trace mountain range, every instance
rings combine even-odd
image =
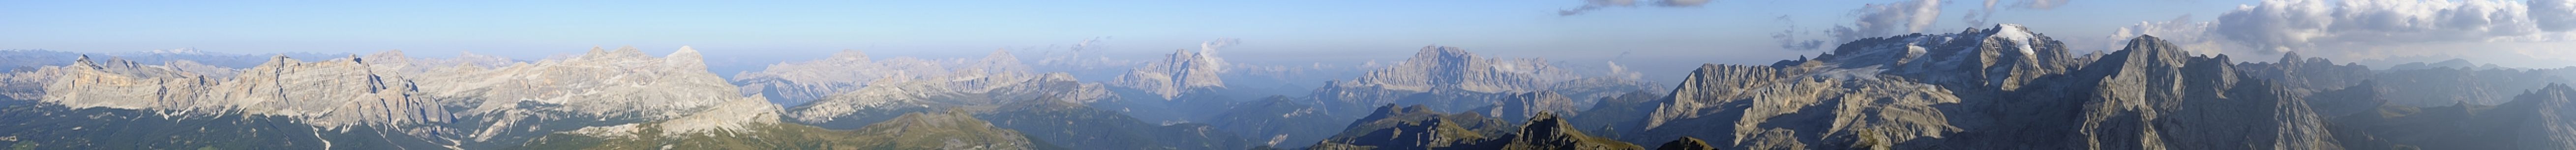
[[[781,63],[727,77],[709,71],[699,51],[687,46],[657,57],[632,47],[594,48],[578,55],[531,61],[468,54],[453,58],[410,57],[397,50],[364,55],[273,55],[259,57],[186,51],[113,55],[41,51],[0,51],[8,72],[0,75],[0,143],[16,149],[1055,149],[2211,149],[2576,149],[2576,71],[2576,67],[2535,69],[2480,66],[2466,60],[2401,65],[2382,69],[2289,53],[2268,62],[2241,61],[2227,55],[2199,53],[2152,35],[2129,38],[2119,50],[2080,51],[2021,25],[2005,24],[1951,32],[1856,39],[1821,54],[1763,64],[1703,64],[1672,84],[1648,81],[1612,62],[1608,73],[1590,73],[1541,58],[1509,58],[1481,55],[1460,47],[1426,46],[1398,63],[1359,67],[1272,65],[1226,62],[1208,44],[1200,51],[1181,50],[1132,64],[1070,56],[1043,56],[1033,65],[1006,49],[973,59],[876,58],[852,49],[822,59]]]

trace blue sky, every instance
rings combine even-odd
[[[818,1],[739,3],[682,1],[574,1],[570,2],[456,1],[345,2],[334,1],[0,1],[0,49],[38,49],[85,52],[119,52],[182,48],[234,53],[313,52],[369,53],[400,48],[414,56],[442,57],[465,51],[530,59],[581,52],[592,46],[638,46],[650,52],[667,52],[685,44],[706,52],[714,63],[764,64],[821,57],[842,49],[861,49],[879,57],[906,56],[937,58],[976,57],[996,49],[1011,49],[1024,57],[1101,36],[1112,57],[1143,58],[1197,46],[1198,42],[1222,38],[1241,38],[1242,44],[1225,50],[1230,60],[1253,63],[1357,63],[1361,61],[1402,59],[1424,45],[1460,46],[1483,54],[1507,57],[1540,57],[1565,61],[1640,61],[1631,67],[1650,68],[1648,74],[1678,74],[1700,63],[1758,64],[1821,52],[1781,48],[1770,35],[1785,30],[1816,32],[1838,25],[1853,25],[1862,5],[1899,3],[1905,0],[1730,0],[1692,7],[1616,7],[1561,17],[1556,11],[1583,6],[1585,1],[1483,1],[1461,0],[1405,1],[1111,1]],[[2000,8],[1989,23],[2020,23],[2071,44],[2102,45],[2115,30],[2145,21],[2163,21],[2186,15],[2206,22],[2241,5],[2261,3],[2248,0],[2174,0],[2118,1],[2076,0],[2051,9]],[[1943,1],[1940,16],[1926,32],[1955,32],[1968,26],[1962,17],[1981,8],[1982,1]],[[1807,33],[1802,38],[1824,38],[1820,33]],[[2078,50],[2102,50],[2093,46],[2078,46]]]

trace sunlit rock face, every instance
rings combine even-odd
[[[1228,68],[1222,68],[1227,64],[1221,60],[1205,54],[1183,50],[1179,50],[1159,60],[1134,69],[1111,82],[1119,86],[1144,90],[1160,96],[1164,99],[1172,99],[1180,96],[1182,92],[1194,89],[1211,88],[1224,88],[1225,84],[1219,76],[1226,72]]]
[[[735,88],[712,73],[707,72],[697,51],[685,47],[663,58],[650,57],[635,48],[628,47],[610,51],[596,49],[581,56],[562,60],[547,60],[534,63],[523,63],[497,68],[481,68],[461,67],[440,71],[444,73],[425,76],[424,80],[440,81],[421,85],[421,89],[431,95],[460,98],[462,103],[472,107],[463,113],[487,114],[526,109],[541,109],[599,116],[632,117],[654,120],[674,118],[725,101],[744,97],[728,91]],[[521,104],[561,105],[561,107],[539,108],[520,107]]]
[[[686,132],[740,130],[738,124],[774,122],[779,114],[776,104],[730,92],[736,88],[706,70],[697,51],[687,47],[657,59],[631,47],[613,51],[595,50],[578,57],[529,63],[472,55],[454,59],[424,59],[405,57],[398,51],[309,62],[278,56],[256,67],[237,69],[206,66],[183,62],[164,65],[143,65],[121,60],[94,61],[84,58],[72,65],[24,75],[39,75],[54,80],[45,82],[43,102],[78,108],[109,108],[157,111],[178,117],[223,117],[229,115],[281,116],[325,130],[369,129],[416,139],[454,139],[441,145],[488,149],[538,135],[590,125],[609,125],[644,121],[675,120],[670,128]]]
[[[1705,65],[1684,80],[1637,123],[1611,125],[1623,133],[1619,138],[1629,141],[1662,141],[1686,136],[1704,138],[1720,149],[1804,149],[1841,147],[1907,149],[1955,148],[2048,149],[2248,149],[2340,149],[2326,125],[2329,117],[2310,105],[2328,106],[2333,112],[2348,113],[2354,105],[2375,105],[2362,100],[2310,102],[2311,92],[2300,91],[2243,72],[2225,56],[2193,55],[2155,37],[2133,38],[2129,47],[2109,53],[2072,57],[2046,37],[2025,32],[2015,25],[2001,25],[1991,29],[1973,29],[1957,34],[1913,35],[1859,40],[1815,59],[1791,60],[1768,66]],[[2317,89],[2341,89],[2345,82],[2316,80]]]
[[[951,73],[942,62],[906,57],[900,57],[882,60],[876,60],[859,50],[843,50],[823,59],[799,62],[786,62],[772,65],[758,72],[744,72],[734,75],[732,82],[741,86],[739,91],[745,95],[765,95],[774,102],[791,106],[818,100],[832,94],[853,91],[879,81],[896,82],[929,79]]]
[[[853,128],[904,113],[956,108],[970,109],[979,111],[992,109],[1006,103],[1030,100],[1046,100],[1076,103],[1091,103],[1116,99],[1117,95],[1111,93],[1104,84],[1083,82],[1066,73],[1036,74],[1006,51],[997,51],[980,60],[952,60],[953,67],[940,67],[938,63],[894,64],[890,62],[911,61],[905,58],[877,62],[889,66],[926,66],[919,69],[937,74],[915,75],[909,69],[896,73],[901,76],[884,77],[847,91],[836,91],[807,104],[788,107],[786,116],[799,123],[814,124],[828,128]],[[809,89],[782,88],[769,90],[781,90],[821,92]],[[755,82],[756,85],[769,85],[775,89],[778,85]]]
[[[413,83],[402,75],[375,72],[359,59],[347,58],[318,62],[302,62],[279,55],[269,63],[243,70],[229,81],[184,70],[186,66],[143,66],[129,61],[111,60],[103,63],[84,58],[72,65],[63,67],[61,73],[46,88],[45,102],[75,107],[106,107],[110,108],[216,112],[237,111],[253,114],[292,116],[305,119],[316,126],[385,125],[443,122],[449,118],[447,111],[431,100],[412,96],[419,94]]]

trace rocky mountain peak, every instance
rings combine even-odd
[[[1889,74],[1897,75],[1928,82],[1954,86],[1983,87],[2001,90],[2014,90],[2039,77],[2073,70],[2090,61],[2067,54],[2069,50],[2060,42],[2042,34],[2031,32],[2018,24],[2001,24],[1985,29],[1973,28],[1956,33],[1932,34],[1915,34],[1886,37],[1877,37],[1858,40],[1838,46],[1833,52],[1819,55],[1814,60],[1799,60],[1783,61],[1773,66],[1790,67],[1812,62],[1837,68],[1868,69],[1882,69]]]
[[[1223,88],[1224,84],[1220,77],[1228,68],[1222,68],[1223,62],[1204,53],[1198,53],[1186,50],[1176,50],[1171,54],[1167,54],[1165,58],[1134,69],[1112,81],[1116,85],[1144,90],[1158,95],[1165,99],[1170,99],[1178,97],[1185,91],[1203,88]]]
[[[666,66],[674,67],[685,70],[705,70],[706,66],[700,52],[689,46],[683,46],[672,53],[667,55],[663,58]]]
[[[80,55],[70,67],[87,68],[95,69],[99,66],[87,55]]]
[[[2304,64],[2303,60],[2307,57],[2303,57],[2296,52],[2284,52],[2282,59],[2276,61],[2276,63],[2287,64]]]
[[[1368,73],[1358,79],[1354,79],[1354,83],[1380,86],[1387,89],[1415,91],[1428,91],[1434,89],[1455,89],[1468,91],[1494,93],[1538,90],[1555,83],[1579,78],[1579,76],[1567,71],[1548,64],[1542,59],[1533,58],[1515,59],[1485,59],[1458,47],[1426,46],[1413,57],[1400,64]]]
[[[1698,138],[1686,136],[1675,140],[1661,144],[1656,150],[1716,150],[1716,148],[1711,146],[1707,143]]]

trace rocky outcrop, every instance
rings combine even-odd
[[[2251,146],[2273,149],[2338,149],[2325,132],[2323,121],[2303,99],[2292,97],[2286,89],[2267,81],[2253,80],[2251,76],[2235,73],[2225,55],[2214,57],[2193,57],[2171,44],[2152,37],[2142,37],[2131,40],[2130,46],[2119,52],[2114,52],[2075,76],[2082,81],[2096,81],[2091,96],[2084,101],[2084,120],[2077,133],[2086,138],[2082,149],[2233,149]],[[2260,128],[2217,128],[2213,126],[2252,126]]]
[[[1516,132],[1503,138],[1508,142],[1501,145],[1501,149],[1512,150],[1644,150],[1640,146],[1607,138],[1596,137],[1585,134],[1574,128],[1564,120],[1551,113],[1539,113],[1533,117]]]
[[[1650,112],[1639,127],[1627,127],[1631,134],[1620,137],[1634,141],[1678,138],[1683,136],[1714,137],[1716,141],[1741,148],[1759,143],[1797,143],[1822,146],[1833,144],[1820,141],[1885,140],[1890,143],[1921,139],[1937,138],[1963,130],[1950,122],[1951,110],[1937,107],[1962,102],[1952,92],[1936,85],[1909,82],[1904,78],[1888,76],[1836,76],[1836,70],[1806,72],[1804,68],[1785,69],[1755,66],[1705,65],[1677,87],[1668,99]],[[1760,138],[1770,136],[1827,137],[1832,139],[1780,138]]]
[[[2298,88],[2304,91],[2321,90],[2323,89],[2306,89],[2306,87],[2319,87],[2328,88],[2352,86],[2368,80],[2374,79],[2375,72],[2368,67],[2357,64],[2337,64],[2333,61],[2325,58],[2304,57],[2295,52],[2284,53],[2282,59],[2272,62],[2252,62],[2236,64],[2238,71],[2261,79],[2279,81],[2283,86]]]
[[[422,123],[445,122],[451,117],[431,99],[413,97],[418,94],[414,85],[402,75],[374,71],[360,59],[348,58],[308,63],[278,55],[269,63],[245,70],[230,80],[222,80],[171,67],[137,65],[129,61],[110,60],[103,63],[84,58],[65,68],[63,74],[47,86],[44,101],[74,107],[102,107],[128,109],[219,112],[238,111],[251,114],[289,116],[300,119],[317,126],[344,127],[355,125],[398,125]]]
[[[748,130],[739,125],[776,122],[777,107],[754,98],[732,94],[733,87],[706,70],[696,50],[685,47],[663,58],[654,58],[630,47],[612,51],[595,50],[580,57],[494,67],[487,65],[508,60],[488,58],[426,59],[408,57],[397,51],[309,62],[284,56],[271,57],[268,62],[243,70],[178,61],[163,65],[146,65],[120,60],[94,61],[83,57],[71,65],[47,70],[43,102],[79,108],[107,108],[150,111],[173,117],[228,117],[234,115],[252,115],[292,119],[283,124],[308,125],[318,130],[341,132],[375,132],[390,135],[371,139],[439,140],[443,141],[385,141],[395,143],[430,143],[459,148],[495,148],[516,143],[530,137],[587,126],[601,126],[677,119],[670,128],[686,133]]]
[[[1497,103],[1482,109],[1477,109],[1490,117],[1499,118],[1522,118],[1518,119],[1508,119],[1507,122],[1519,122],[1528,121],[1523,119],[1535,117],[1542,113],[1573,115],[1578,111],[1572,99],[1554,92],[1545,91],[1541,92],[1532,92],[1517,94],[1504,98]]]
[[[1533,115],[1526,123],[1516,126],[1509,126],[1498,119],[1487,118],[1474,113],[1450,114],[1434,112],[1421,106],[1396,107],[1389,105],[1380,108],[1378,112],[1353,124],[1348,130],[1309,149],[1500,149],[1523,150],[1550,149],[1573,150],[1642,150],[1640,146],[1616,140],[1588,135],[1578,130],[1561,118],[1551,113],[1540,113]]]
[[[577,115],[648,120],[660,120],[681,117],[730,100],[746,98],[729,91],[735,88],[714,74],[707,72],[697,51],[686,46],[663,58],[651,57],[632,47],[623,47],[613,51],[603,51],[595,48],[590,52],[575,58],[515,64],[507,67],[485,69],[465,67],[451,68],[422,79],[438,81],[420,84],[419,88],[431,95],[457,99],[453,102],[469,109],[459,113],[498,115],[531,111],[562,112]]]
[[[875,122],[875,118],[898,113],[873,112],[880,110],[907,110],[911,111],[958,108],[982,111],[999,107],[1004,104],[1025,100],[1041,100],[1074,103],[1090,103],[1116,99],[1116,95],[1109,92],[1106,87],[1097,83],[1082,83],[1065,73],[1049,73],[1042,78],[1024,79],[1014,82],[991,84],[981,84],[988,81],[956,80],[947,80],[916,82],[885,83],[864,87],[859,90],[837,94],[811,104],[789,108],[788,117],[802,123],[815,124],[829,128],[840,128],[855,123]],[[962,86],[992,86],[992,88],[958,88]]]
[[[632,47],[621,47],[614,50],[596,48],[579,56],[528,62],[517,62],[501,67],[481,67],[473,65],[492,62],[461,61],[443,66],[429,66],[419,63],[424,59],[412,59],[412,66],[378,68],[392,73],[415,68],[437,73],[417,75],[412,80],[437,82],[419,82],[414,88],[420,91],[416,96],[431,98],[449,110],[459,110],[449,115],[464,120],[444,126],[458,129],[437,134],[459,141],[465,148],[490,148],[508,146],[551,133],[593,126],[607,126],[671,120],[674,133],[727,132],[746,130],[740,124],[755,124],[772,120],[756,117],[778,114],[775,108],[755,107],[773,104],[740,101],[763,99],[742,96],[732,92],[735,87],[707,70],[699,51],[685,46],[669,54],[657,58]],[[390,57],[401,53],[379,53]]]
[[[1705,142],[1699,139],[1691,137],[1683,137],[1672,141],[1664,143],[1657,147],[1656,150],[1717,150]]]
[[[1648,141],[1690,137],[1712,137],[1712,145],[1732,149],[1795,149],[1844,147],[1878,149],[1976,148],[2101,149],[2340,149],[2321,112],[2348,113],[2363,99],[2313,103],[2306,98],[2350,98],[2334,96],[2309,96],[2312,92],[2296,90],[2239,71],[2226,56],[2195,56],[2153,37],[2134,38],[2128,48],[2098,57],[2018,60],[1945,56],[1938,53],[2036,49],[2030,52],[2053,55],[2045,45],[2031,47],[1986,45],[1966,48],[1924,48],[1910,44],[1903,48],[1846,47],[1841,52],[1811,60],[1791,60],[1769,66],[1705,65],[1681,83],[1643,119],[1619,138],[1631,141]],[[1967,72],[1936,74],[1911,69],[1961,70],[1942,63],[1955,61],[2018,64],[1970,70],[1989,70],[1982,74]],[[2015,43],[1996,36],[2019,36],[1993,30],[1973,31],[1960,34],[1899,36],[1897,41],[1923,41],[1909,38],[1950,36],[1985,37],[1984,43]],[[2369,87],[2331,87],[2314,89],[2361,88],[2339,92],[2366,94]]]
[[[1203,88],[1224,88],[1225,84],[1219,76],[1227,71],[1225,62],[1203,53],[1196,53],[1184,50],[1177,50],[1158,61],[1136,68],[1112,81],[1115,85],[1144,90],[1158,95],[1165,99],[1170,99],[1178,97],[1185,91]]]

